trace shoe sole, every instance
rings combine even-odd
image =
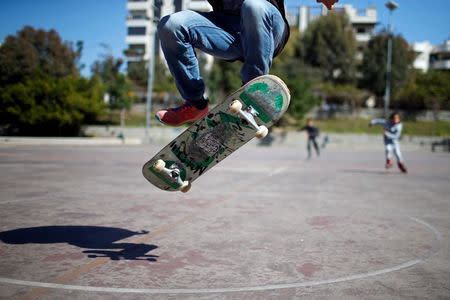
[[[175,125],[164,122],[159,116],[158,114],[155,114],[155,118],[161,123],[168,126],[173,126],[175,127],[180,126],[189,122],[194,122],[206,116],[209,111],[204,114],[204,115],[198,118],[188,120],[182,123],[178,124]]]

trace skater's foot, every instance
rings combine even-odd
[[[392,168],[393,164],[391,159],[387,159],[386,162],[385,168],[388,169]]]
[[[208,103],[206,100],[206,105],[204,105],[200,109],[196,107],[190,102],[186,101],[185,103],[180,106],[175,108],[171,108],[158,111],[155,116],[161,123],[168,125],[174,126],[178,126],[183,124],[189,121],[199,119],[206,115],[208,111]]]
[[[408,171],[404,164],[400,162],[399,161],[398,166],[401,171],[402,172],[406,174],[408,173]]]

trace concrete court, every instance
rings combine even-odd
[[[141,165],[159,150],[160,146],[35,146],[2,144],[0,151],[0,299],[296,299],[301,298],[324,299],[450,299],[450,158],[448,153],[404,152],[410,174],[400,174],[396,168],[388,175],[383,168],[384,154],[381,147],[375,152],[325,150],[319,159],[305,160],[305,149],[246,146],[197,180],[189,193],[159,191],[141,176]]]

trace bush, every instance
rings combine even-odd
[[[95,76],[91,79],[77,78],[70,76],[58,79],[54,79],[49,75],[42,72],[37,72],[34,76],[27,78],[22,82],[8,85],[0,88],[0,117],[2,125],[14,125],[19,131],[19,135],[55,135],[59,136],[66,135],[78,135],[82,123],[86,121],[92,121],[105,111],[105,105],[103,102],[103,87]]]

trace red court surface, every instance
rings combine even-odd
[[[246,146],[194,182],[190,193],[160,191],[141,176],[141,167],[162,146],[60,146],[0,145],[0,299],[284,299],[303,298],[326,299],[448,299],[450,292],[450,185],[450,155],[445,153],[404,152],[410,174],[404,175],[394,168],[390,174],[385,173],[382,145],[372,152],[323,151],[322,157],[305,160],[305,149]]]

